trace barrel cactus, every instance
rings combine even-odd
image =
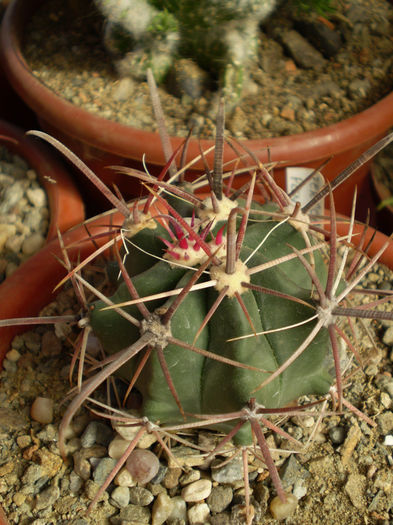
[[[393,318],[393,313],[350,306],[349,295],[383,250],[361,267],[362,253],[356,255],[348,274],[343,277],[351,243],[351,225],[347,237],[340,239],[337,234],[332,188],[350,175],[357,166],[393,140],[393,134],[383,139],[303,207],[277,186],[270,172],[255,160],[245,183],[235,190],[236,166],[223,176],[222,162],[223,116],[221,107],[213,172],[206,175],[210,188],[206,193],[196,191],[197,184],[184,183],[180,171],[168,181],[163,181],[174,158],[174,154],[158,178],[126,168],[118,168],[140,179],[150,195],[127,206],[113,194],[107,193],[124,217],[123,225],[109,224],[115,238],[111,243],[117,265],[108,272],[114,290],[107,296],[90,285],[80,274],[85,262],[70,270],[69,277],[97,295],[98,299],[87,304],[79,324],[85,331],[73,360],[82,362],[88,333],[94,332],[107,357],[92,368],[100,370],[79,384],[79,389],[66,411],[59,433],[60,449],[65,456],[65,430],[76,411],[106,379],[115,374],[127,380],[128,392],[134,388],[141,394],[142,402],[138,412],[119,416],[115,410],[111,417],[141,428],[102,489],[108,486],[144,432],[154,433],[164,448],[170,454],[160,435],[173,435],[185,429],[207,428],[225,434],[211,456],[230,440],[242,449],[245,470],[247,466],[247,449],[258,445],[279,497],[284,502],[287,498],[265,439],[265,430],[270,429],[293,441],[297,441],[269,419],[272,414],[299,414],[331,396],[336,407],[346,406],[359,414],[343,397],[340,341],[344,341],[359,361],[359,356],[338,320],[350,317]],[[331,212],[329,219],[313,216],[311,207],[330,192]],[[292,404],[305,395],[316,395],[318,400],[312,403]],[[79,162],[79,166],[94,180],[94,175]],[[375,424],[364,415],[360,415],[370,424]]]

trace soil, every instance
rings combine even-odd
[[[338,2],[338,9],[327,22],[313,19],[313,23],[328,25],[343,42],[333,55],[319,44],[312,48],[318,58],[305,66],[303,49],[288,51],[287,32],[293,28],[309,41],[309,33],[299,24],[299,17],[290,16],[283,6],[261,27],[258,64],[251,72],[249,91],[227,121],[227,126],[232,135],[238,138],[258,138],[299,133],[337,122],[367,108],[392,90],[393,39],[392,34],[393,6],[386,0],[353,0],[348,2]],[[102,20],[85,6],[83,14],[73,11],[60,0],[50,0],[32,19],[26,35],[25,54],[34,74],[51,89],[73,103],[101,116],[129,125],[150,130],[156,129],[147,84],[118,76],[112,60],[102,45]],[[193,123],[195,132],[206,138],[213,135],[217,93],[206,91],[195,97],[192,92],[179,98],[170,94],[162,87],[160,93],[170,134],[185,136]]]
[[[86,429],[95,417],[84,409],[76,416],[69,435],[68,450],[73,456],[62,462],[57,445],[57,431],[67,393],[73,332],[60,325],[56,328],[39,327],[15,339],[0,376],[0,501],[11,523],[23,525],[72,525],[136,523],[162,523],[157,516],[157,494],[164,492],[174,499],[186,485],[177,467],[167,468],[165,453],[160,455],[164,476],[145,486],[145,494],[155,495],[154,502],[123,505],[115,496],[116,486],[112,485],[88,516],[86,510],[99,486],[97,472],[100,459],[109,455],[101,440],[86,442]],[[352,369],[344,397],[377,423],[374,428],[345,408],[344,414],[327,415],[317,426],[317,417],[292,418],[281,423],[284,429],[303,443],[306,447],[288,459],[288,449],[294,449],[285,439],[269,436],[268,442],[276,461],[285,488],[297,495],[299,501],[295,514],[284,521],[288,525],[328,523],[332,525],[390,525],[393,519],[393,457],[392,453],[393,423],[393,337],[386,337],[392,322],[382,325],[367,321],[367,328],[376,342],[374,347],[362,326],[355,327],[362,357],[369,360],[363,373]],[[220,511],[221,500],[207,499],[209,515],[204,521],[213,525],[241,524],[245,521],[239,516],[244,500],[244,488],[241,480],[212,483],[216,490],[220,485],[232,498]],[[269,503],[275,493],[265,469],[251,460],[251,470],[255,469],[251,486],[256,525],[272,525],[279,522],[269,514]],[[54,400],[54,420],[47,425],[33,421],[29,409],[37,395]],[[392,288],[393,273],[378,265],[361,283],[367,287]],[[74,291],[69,288],[60,293],[56,301],[45,309],[44,315],[69,313],[74,307]],[[211,470],[201,470],[194,465],[186,475],[210,479]],[[88,474],[84,474],[76,464],[79,452],[88,460]],[[205,439],[213,439],[213,433],[205,433]],[[190,434],[186,438],[195,442],[198,438]],[[187,522],[168,520],[173,525]],[[367,297],[359,300],[363,303],[369,301]],[[157,445],[151,449],[158,453]],[[389,345],[382,344],[382,337]],[[172,442],[173,452],[177,445]]]

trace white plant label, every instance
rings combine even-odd
[[[300,202],[302,206],[306,204],[316,195],[325,184],[325,180],[323,176],[320,172],[317,172],[310,181],[305,184],[290,197],[296,202]],[[289,194],[305,180],[314,170],[313,168],[303,167],[286,167],[286,192]],[[319,215],[324,215],[324,199],[311,208],[310,212]]]

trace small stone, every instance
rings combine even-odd
[[[11,349],[10,351],[6,353],[5,358],[10,361],[15,362],[17,362],[21,356],[21,354],[15,349]]]
[[[233,492],[231,486],[220,485],[219,486],[213,487],[211,493],[207,499],[207,503],[211,511],[215,513],[219,513],[225,510],[231,502],[233,497]]]
[[[39,494],[36,499],[35,510],[41,510],[53,505],[58,499],[60,495],[60,489],[56,486],[50,486]]]
[[[390,396],[390,395],[385,392],[382,392],[380,396],[380,401],[382,405],[386,408],[390,408],[392,405],[392,400]]]
[[[84,480],[86,480],[90,478],[91,472],[91,466],[81,451],[77,450],[73,455],[74,467],[73,465],[74,471],[78,476]]]
[[[382,338],[383,343],[388,346],[393,346],[393,326],[390,326],[385,332]]]
[[[199,466],[204,464],[205,460],[204,456],[194,449],[190,447],[182,446],[172,447],[171,453],[172,451],[173,459],[170,455],[168,458],[168,468],[189,467]]]
[[[269,508],[272,515],[274,519],[281,520],[291,516],[295,512],[298,502],[296,498],[293,494],[286,494],[286,502],[282,502],[279,496],[274,497],[271,502]]]
[[[168,489],[171,489],[176,487],[179,483],[179,479],[182,472],[183,471],[179,468],[169,468],[167,471],[163,480],[163,486]]]
[[[118,486],[112,491],[111,495],[111,499],[115,505],[116,506],[120,508],[126,507],[129,504],[130,500],[130,495],[129,488],[127,487],[122,486]]]
[[[135,84],[133,80],[129,77],[125,77],[120,79],[115,88],[112,96],[115,101],[124,101],[128,99],[132,94],[135,89]]]
[[[95,482],[89,479],[85,482],[84,490],[85,488],[84,493],[87,498],[92,501],[96,496],[96,495],[100,489],[101,485],[101,484]],[[108,500],[109,496],[107,492],[105,490],[100,496],[99,500],[97,501],[104,501]]]
[[[393,430],[393,412],[391,411],[387,411],[382,414],[378,415],[376,419],[382,433],[383,434],[385,435],[389,433]]]
[[[129,471],[124,467],[123,467],[116,476],[114,480],[114,483],[119,486],[132,487],[136,485],[136,482],[132,477]]]
[[[32,255],[37,252],[40,248],[42,248],[45,243],[45,238],[39,233],[33,233],[25,239],[22,245],[22,250],[23,254],[28,256]]]
[[[365,508],[366,502],[364,495],[365,490],[366,486],[366,477],[360,474],[350,474],[344,488],[353,505],[359,509]]]
[[[146,523],[147,524],[151,523],[151,515],[149,507],[142,507],[135,505],[130,504],[121,509],[119,515],[120,522],[125,524],[129,522],[133,524],[133,523],[137,523],[138,525],[142,523]]]
[[[392,434],[388,434],[390,435],[385,436],[384,440],[383,445],[388,446],[393,446],[393,436]]]
[[[113,422],[112,425],[115,431],[124,439],[130,442],[134,439],[141,427],[139,426],[128,426],[123,423],[117,422]],[[137,447],[143,449],[149,448],[157,439],[154,434],[145,432],[138,442]]]
[[[200,501],[206,499],[210,495],[212,488],[212,482],[208,479],[201,479],[190,484],[183,488],[181,492],[181,495],[186,502],[195,502]]]
[[[94,482],[98,484],[103,484],[108,476],[117,464],[117,461],[111,458],[106,457],[101,459],[94,470],[93,477]]]
[[[104,446],[108,445],[112,437],[113,432],[111,428],[103,422],[97,421],[91,421],[88,425],[81,436],[81,443],[82,447],[86,448],[90,447],[96,443]]]
[[[31,444],[32,440],[31,441],[31,436],[27,435],[21,435],[16,438],[17,443],[19,447],[23,449],[24,448],[28,447]]]
[[[329,437],[333,444],[338,445],[342,444],[344,441],[346,436],[346,432],[343,426],[336,426],[331,428],[330,428],[328,433]]]
[[[186,523],[187,517],[187,507],[186,503],[181,496],[177,496],[171,499],[172,503],[172,510],[169,516],[168,517],[168,522],[172,522],[174,520],[183,520],[185,524]]]
[[[284,463],[280,470],[280,477],[285,488],[295,484],[296,480],[300,478],[305,479],[310,477],[310,473],[301,465],[294,455],[290,455],[288,459]]]
[[[119,435],[116,435],[114,439],[109,443],[108,450],[108,456],[114,459],[119,459],[124,453],[131,442],[131,441],[126,440]]]
[[[45,192],[42,188],[38,187],[36,188],[31,188],[27,189],[26,194],[27,197],[30,203],[34,206],[38,208],[41,208],[45,206],[47,201],[47,197]]]
[[[152,525],[161,525],[167,520],[171,513],[173,508],[173,503],[171,499],[168,495],[164,493],[160,493],[157,497],[153,505],[152,512]]]
[[[208,521],[210,514],[210,509],[206,503],[198,503],[189,509],[187,513],[188,519],[190,525],[198,525],[206,523]]]
[[[191,468],[191,470],[182,475],[179,479],[180,486],[184,486],[200,479],[202,473],[198,470],[192,470]]]
[[[135,486],[129,489],[130,501],[133,504],[141,506],[147,506],[153,501],[154,497],[150,491],[145,488],[137,486]]]
[[[281,35],[283,45],[294,60],[297,65],[306,69],[312,69],[319,70],[324,66],[325,60],[321,53],[318,51],[305,39],[295,30],[290,30],[288,31],[284,31]]]
[[[129,456],[126,462],[126,467],[132,475],[133,479],[141,483],[147,483],[152,480],[157,473],[159,468],[159,460],[155,454],[148,450],[134,449]]]
[[[33,403],[30,410],[30,414],[32,419],[40,423],[47,424],[52,422],[53,418],[53,409],[54,403],[52,399],[44,397],[37,397]]]
[[[223,467],[214,468],[215,462],[212,463],[212,467],[211,471],[213,480],[219,483],[231,483],[243,479],[243,467],[241,458],[234,458],[229,462],[222,466]]]
[[[343,465],[347,465],[351,456],[357,445],[361,437],[361,431],[358,425],[356,423],[350,427],[347,436],[341,448],[342,462]]]

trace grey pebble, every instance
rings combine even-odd
[[[284,488],[294,484],[298,479],[305,479],[310,477],[311,475],[300,463],[295,457],[294,455],[291,455],[284,463],[280,470],[280,475]]]
[[[101,459],[98,464],[94,470],[93,475],[93,479],[95,483],[99,484],[103,484],[105,480],[110,473],[117,464],[117,460],[107,457]]]
[[[159,469],[156,475],[150,482],[152,484],[158,484],[162,482],[166,475],[168,470],[168,468],[167,466],[160,463],[159,468]]]
[[[219,464],[221,462],[213,462],[211,470],[213,480],[220,483],[230,483],[238,480],[243,479],[243,469],[242,462],[241,458],[235,458],[229,462],[221,467],[213,468],[217,463]]]
[[[344,427],[340,426],[336,426],[331,428],[330,427],[328,434],[330,439],[333,444],[338,445],[343,443],[346,437],[346,431]]]
[[[108,446],[110,442],[113,437],[113,430],[109,426],[102,422],[98,421],[91,421],[87,426],[81,436],[81,443],[82,447],[86,448],[90,447],[95,444],[103,445],[104,446]]]
[[[217,513],[224,511],[231,502],[233,498],[233,492],[231,486],[220,485],[219,486],[213,487],[211,493],[208,497],[206,501],[211,511]]]

